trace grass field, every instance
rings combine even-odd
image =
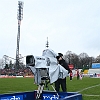
[[[69,78],[67,78],[67,91],[70,92],[78,92],[82,94],[83,100],[100,100],[100,78],[83,78],[83,80],[78,80],[75,78],[74,77],[72,81],[69,80]],[[34,84],[33,79],[34,78],[1,78],[0,81],[0,94],[9,93],[19,92],[28,91],[32,91],[37,90],[37,85]],[[50,90],[53,90],[51,86],[49,86]]]

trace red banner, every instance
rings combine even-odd
[[[69,64],[71,65],[68,65],[70,69],[74,69],[74,65],[73,64]]]

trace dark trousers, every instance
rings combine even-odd
[[[79,73],[77,76],[77,80],[79,80]]]
[[[55,89],[58,93],[60,89],[60,85],[61,85],[62,91],[65,92],[67,91],[66,84],[66,78],[62,79],[58,79],[55,83]]]
[[[70,76],[70,80],[72,80],[72,76]]]

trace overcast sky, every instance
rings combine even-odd
[[[73,52],[74,53],[79,54],[84,52],[88,54],[90,56],[96,57],[96,56],[100,55],[100,0],[23,0],[24,4],[23,11],[23,19],[21,23],[20,38],[20,46],[19,53],[23,56],[29,55],[31,54],[40,56],[42,55],[42,51],[45,49],[45,45],[48,37],[49,45],[49,47],[55,51],[56,52],[62,52],[64,55],[68,50]],[[2,58],[4,54],[14,58],[16,57],[17,38],[18,28],[18,22],[17,17],[18,1],[16,0],[0,0],[0,58]]]

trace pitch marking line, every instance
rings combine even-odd
[[[94,95],[82,94],[85,96],[100,96],[100,95]]]
[[[83,89],[79,91],[76,92],[81,92],[85,90],[87,90],[91,88],[93,88],[99,86],[100,86],[100,84],[92,86],[91,86]]]

